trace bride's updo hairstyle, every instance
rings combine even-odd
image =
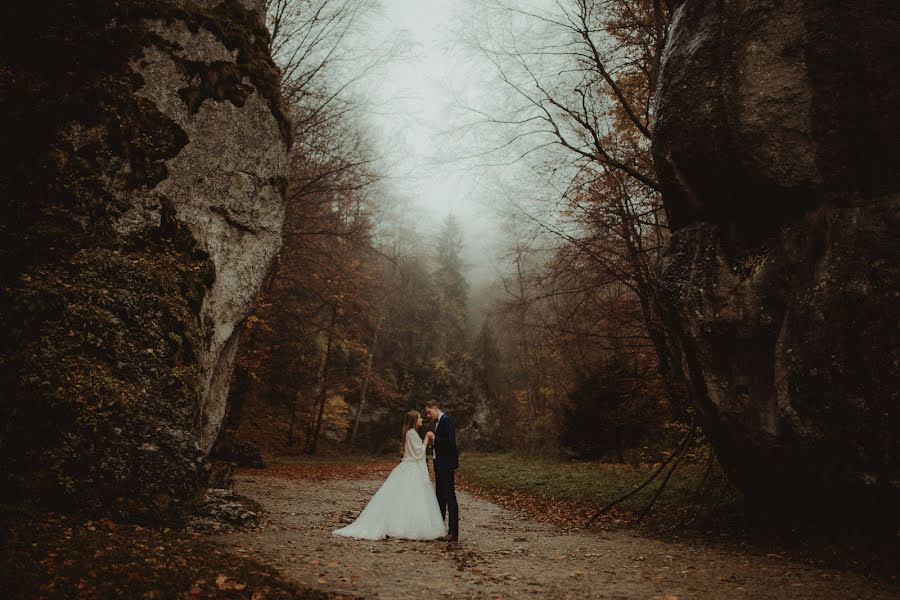
[[[409,412],[404,416],[401,446],[401,455],[405,450],[406,435],[410,429],[415,429],[420,416],[419,412],[414,410]]]

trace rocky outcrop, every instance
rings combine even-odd
[[[152,45],[130,63],[132,71],[145,81],[135,94],[148,100],[187,134],[188,144],[167,162],[168,177],[157,184],[143,201],[133,198],[128,211],[117,221],[117,228],[124,234],[143,230],[159,221],[160,202],[153,200],[164,196],[174,206],[177,219],[186,224],[211,262],[216,275],[206,293],[200,315],[206,335],[199,359],[204,394],[200,407],[200,445],[206,452],[211,448],[223,419],[232,367],[241,324],[280,243],[284,212],[282,184],[285,166],[285,147],[266,95],[256,92],[251,79],[235,62],[234,52],[241,52],[202,27],[195,34],[184,21],[148,20],[149,30],[178,49],[171,53]],[[264,42],[264,31],[246,32]]]
[[[454,356],[446,360],[418,361],[399,374],[394,375],[405,395],[399,399],[394,395],[369,394],[366,409],[361,417],[355,448],[374,453],[395,454],[398,448],[398,422],[402,425],[403,414],[409,410],[419,411],[425,422],[421,434],[434,426],[425,413],[425,404],[432,399],[438,401],[442,409],[453,417],[460,452],[494,451],[498,449],[498,417],[496,408],[476,361],[467,356]]]
[[[39,1],[0,9],[0,87],[5,155],[0,181],[3,199],[0,324],[8,334],[0,347],[0,383],[6,392],[2,402],[2,469],[8,488],[42,498],[67,498],[91,506],[115,506],[127,511],[167,510],[196,493],[206,474],[204,462],[222,423],[238,332],[282,238],[284,173],[291,129],[280,99],[279,74],[269,55],[261,0],[49,2]]]
[[[499,427],[497,411],[477,362],[468,356],[456,356],[452,355],[445,360],[435,360],[425,366],[426,370],[418,378],[423,388],[414,395],[421,398],[422,406],[429,399],[434,399],[439,402],[442,409],[452,416],[456,428],[457,442],[460,452],[494,451],[498,450],[497,434]]]
[[[895,3],[871,0],[857,3],[816,3],[797,0],[716,2],[686,0],[675,9],[659,81],[653,148],[673,235],[664,276],[670,326],[678,332],[686,370],[705,427],[731,476],[757,504],[795,502],[809,508],[837,502],[846,506],[896,509],[900,495],[897,442],[900,383],[900,147],[896,133],[900,128],[896,75],[900,70],[895,40],[900,17]]]

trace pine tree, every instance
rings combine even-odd
[[[438,266],[435,274],[436,282],[441,290],[446,303],[465,308],[468,298],[468,284],[463,274],[465,267],[461,255],[463,248],[463,239],[461,227],[454,215],[450,214],[444,221],[436,246],[436,261]]]
[[[435,259],[437,267],[433,275],[436,287],[440,297],[440,322],[439,333],[442,343],[439,347],[441,353],[447,355],[464,353],[468,346],[468,328],[467,317],[468,283],[464,275],[465,264],[462,259],[463,241],[462,230],[455,216],[450,214],[444,221],[436,243]]]

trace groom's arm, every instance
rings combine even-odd
[[[437,432],[435,433],[434,442],[434,446],[439,452],[456,452],[456,446],[455,427],[451,417],[445,416],[442,420]]]

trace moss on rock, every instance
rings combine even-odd
[[[126,512],[167,512],[195,494],[204,479],[204,453],[197,443],[198,408],[203,390],[197,359],[205,334],[198,314],[215,274],[212,264],[166,198],[151,190],[168,177],[167,162],[190,142],[184,130],[149,100],[136,94],[145,82],[128,66],[152,45],[170,53],[194,83],[181,96],[187,102],[239,100],[252,91],[244,81],[247,77],[269,104],[287,142],[291,131],[281,103],[278,72],[267,52],[267,34],[259,15],[230,0],[209,9],[204,3],[142,0],[90,2],[36,0],[28,4],[0,7],[0,128],[7,160],[0,167],[0,322],[5,334],[0,342],[0,487],[8,494]],[[178,46],[155,33],[153,21],[183,21],[191,31],[208,30],[238,56],[227,77],[218,77],[223,65],[191,62],[178,58]],[[163,207],[159,223],[125,236],[115,225],[137,200],[150,194]]]
[[[6,353],[4,369],[13,386],[2,407],[7,428],[4,434],[4,472],[12,476],[15,487],[47,500],[71,500],[88,507],[114,506],[124,511],[168,510],[170,501],[188,497],[197,492],[204,457],[191,434],[201,391],[196,362],[196,348],[203,331],[196,317],[211,270],[205,255],[179,245],[177,235],[157,233],[161,239],[124,244],[121,248],[98,247],[81,249],[66,262],[36,265],[21,275],[18,286],[10,287],[5,322],[15,353]]]

